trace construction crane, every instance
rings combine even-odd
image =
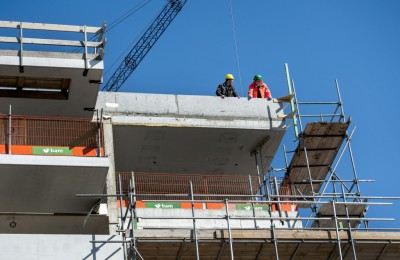
[[[124,59],[105,85],[103,86],[102,90],[104,91],[117,92],[132,73],[161,36],[177,15],[181,10],[188,0],[168,0],[168,3],[163,8],[155,19],[137,42],[129,53]]]

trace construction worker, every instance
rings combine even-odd
[[[254,76],[253,81],[249,86],[248,97],[249,99],[254,98],[267,98],[268,100],[272,100],[272,96],[270,91],[268,87],[262,80],[262,76],[258,74]]]
[[[231,97],[236,97],[240,98],[237,93],[232,83],[234,80],[234,78],[232,74],[226,74],[225,78],[225,82],[217,86],[216,95],[222,97],[220,98]]]

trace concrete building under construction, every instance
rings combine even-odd
[[[388,198],[363,196],[360,187],[365,181],[357,174],[351,147],[351,138],[354,132],[350,119],[345,115],[338,84],[336,84],[337,100],[332,102],[302,102],[297,99],[287,66],[288,95],[274,100],[225,98],[201,96],[98,92],[103,79],[104,27],[73,26],[0,21],[0,27],[17,31],[19,36],[0,36],[0,43],[9,46],[0,49],[0,226],[0,259],[380,259],[398,259],[400,255],[400,232],[370,227],[372,222],[393,220],[389,218],[368,218],[368,207],[393,203]],[[23,37],[25,30],[42,30],[79,34],[82,40],[54,40]],[[285,165],[275,169],[271,164],[285,135],[292,135],[293,129],[296,146],[284,150]],[[339,175],[336,169],[345,155],[350,157],[350,165]],[[315,106],[314,114],[301,114],[302,108]],[[74,52],[61,51],[66,47],[81,47],[82,51]]]

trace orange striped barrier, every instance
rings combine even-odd
[[[76,156],[97,157],[97,148],[87,147],[74,147],[71,149],[68,147],[38,146],[17,145],[11,145],[11,154],[22,155],[47,155],[52,156],[56,155],[61,156]],[[8,153],[6,144],[0,144],[0,154],[4,154]],[[101,148],[101,154],[104,155],[104,150],[105,149]]]
[[[176,202],[162,201],[150,202],[136,201],[136,208],[153,208],[166,209],[183,208],[188,209],[192,208],[192,204],[189,202],[181,202],[183,203]],[[270,208],[268,204],[260,204],[255,203],[252,205],[251,203],[245,204],[238,204],[232,203],[228,205],[230,210],[253,210],[253,205],[255,211],[266,211]],[[194,208],[197,209],[222,210],[225,209],[225,203],[194,203]],[[297,204],[281,204],[281,211],[297,211],[298,209]],[[128,200],[122,200],[122,207],[127,207],[128,203]],[[277,211],[278,209],[277,204],[272,204],[272,211]],[[119,208],[121,203],[117,199],[117,208]]]
[[[297,211],[298,209],[297,204],[280,204],[281,210],[284,211]],[[278,204],[272,204],[272,210],[274,211],[278,211],[278,208],[279,210]]]

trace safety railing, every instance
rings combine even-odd
[[[0,21],[0,46],[5,46],[0,49],[7,49],[13,51],[17,51],[16,54],[19,58],[20,71],[23,72],[25,63],[24,60],[26,56],[32,56],[34,51],[68,54],[73,55],[75,51],[77,57],[85,60],[85,75],[91,66],[89,61],[95,59],[103,59],[104,53],[104,47],[106,43],[104,36],[106,26],[104,22],[103,27],[77,26],[69,25],[49,24],[7,21]],[[42,37],[33,37],[39,33]]]
[[[135,172],[135,185],[137,193],[142,194],[153,194],[154,199],[170,200],[183,199],[179,196],[173,196],[173,194],[188,194],[189,190],[188,185],[190,181],[193,183],[193,188],[196,194],[216,194],[212,197],[206,196],[198,198],[203,200],[222,199],[224,194],[233,195],[239,195],[234,199],[243,199],[243,196],[250,201],[251,197],[246,197],[246,195],[252,195],[259,190],[257,176],[225,176],[203,175],[190,175],[178,174],[156,173],[147,173]],[[116,173],[116,183],[118,194],[119,192],[119,176],[121,176],[121,181],[122,193],[128,192],[129,181],[131,177],[131,172]],[[137,197],[138,200],[147,199],[148,197]],[[162,194],[169,194],[168,197],[162,196]],[[157,198],[156,194],[161,194]]]
[[[0,153],[7,154],[65,155],[86,156],[103,156],[103,132],[100,124],[83,119],[58,118],[36,117],[9,115],[0,115]]]
[[[101,27],[67,25],[51,24],[36,23],[9,21],[0,21],[0,29],[9,29],[10,31],[9,36],[4,36],[0,37],[0,43],[18,44],[18,49],[23,50],[25,45],[39,45],[56,46],[83,47],[83,49],[88,55],[87,48],[94,48],[94,54],[99,53],[99,49],[103,48],[105,44],[105,39],[103,38],[105,29],[105,24]],[[38,31],[47,32],[47,36],[49,36],[49,32],[56,32],[55,37],[57,34],[57,39],[27,37],[28,34],[34,35],[33,31]],[[64,36],[61,38],[77,39],[72,35],[75,33],[79,35],[80,40],[69,40],[61,39],[60,35]],[[88,40],[88,38],[92,39],[97,38],[94,40]],[[93,38],[92,35],[98,36]],[[52,49],[48,48],[49,52]],[[17,36],[10,36],[15,35]]]

